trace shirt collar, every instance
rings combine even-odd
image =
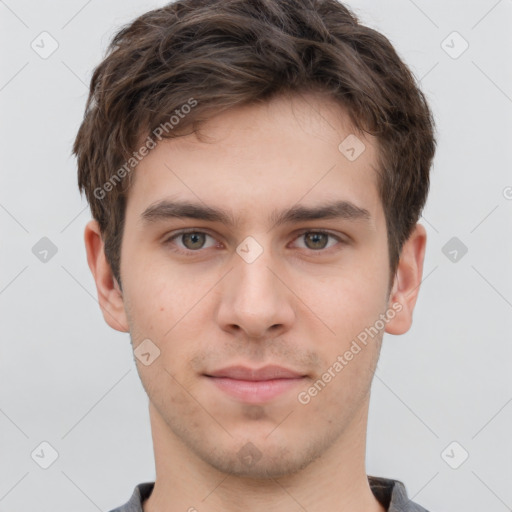
[[[385,507],[388,512],[428,512],[423,508],[410,500],[407,495],[406,489],[404,485],[401,481],[372,476],[368,476],[369,485],[377,500]],[[144,482],[136,486],[129,501],[123,506],[111,511],[112,512],[143,512],[142,504],[150,495],[154,486],[154,482]]]

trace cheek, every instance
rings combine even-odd
[[[132,264],[125,285],[125,290],[129,305],[129,313],[133,324],[138,328],[148,330],[147,335],[152,334],[159,338],[169,330],[179,318],[185,314],[187,305],[191,302],[192,298],[186,297],[192,293],[186,291],[190,289],[181,282],[176,272],[171,273],[163,268],[157,266],[153,263],[149,264],[126,261],[126,269]]]
[[[304,391],[300,397],[300,403],[308,418],[314,418],[324,424],[336,429],[343,429],[354,415],[356,410],[361,407],[370,392],[372,380],[378,353],[376,344],[368,344],[366,347],[360,344],[360,349],[357,354],[353,354],[350,360],[344,358],[345,352],[334,354],[324,368],[324,373],[318,375]],[[338,359],[338,355],[342,357],[341,363]]]
[[[188,385],[185,381],[194,373],[189,366],[191,360],[201,343],[208,342],[205,332],[206,320],[209,314],[206,309],[209,303],[205,295],[208,289],[203,290],[180,283],[176,279],[171,284],[165,280],[159,280],[165,282],[157,282],[148,278],[137,287],[137,291],[130,301],[131,305],[130,323],[132,330],[132,337],[135,341],[135,345],[144,339],[148,338],[156,344],[160,351],[160,355],[155,362],[164,367],[181,382]]]
[[[340,271],[339,276],[333,276],[327,283],[317,287],[311,295],[311,308],[335,334],[339,344],[343,344],[349,341],[367,327],[374,324],[386,307],[387,277],[382,266],[370,266],[360,261],[359,265],[354,265],[345,271]]]

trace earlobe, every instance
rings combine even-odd
[[[129,332],[122,291],[113,275],[111,268],[105,257],[103,240],[101,234],[97,221],[92,220],[85,226],[84,237],[88,264],[94,278],[96,285],[99,303],[105,320],[112,328],[122,332]]]
[[[426,229],[420,224],[417,223],[410,236],[403,246],[389,299],[388,307],[392,307],[397,312],[393,319],[387,322],[385,332],[392,334],[404,334],[409,330],[412,324],[413,311],[415,306],[421,284],[426,244]]]

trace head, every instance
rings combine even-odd
[[[75,142],[80,190],[86,193],[94,219],[86,228],[86,246],[105,319],[114,328],[130,332],[134,349],[147,342],[159,356],[148,366],[137,359],[140,377],[151,401],[153,418],[199,457],[220,469],[247,475],[282,475],[303,467],[324,453],[352,424],[361,427],[383,333],[401,334],[409,328],[421,278],[426,231],[417,223],[426,200],[435,145],[432,114],[411,73],[382,34],[360,24],[354,14],[336,0],[181,0],[141,16],[114,37],[107,56],[93,74],[85,116]],[[258,366],[277,364],[295,369],[302,377],[294,389],[268,402],[246,403],[227,395],[212,383],[211,373],[230,365]],[[262,459],[257,465],[243,465],[242,449],[256,449]],[[293,406],[295,419],[275,428]],[[303,426],[306,417],[317,427],[314,435]],[[218,412],[215,423],[206,407]]]

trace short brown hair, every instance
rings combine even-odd
[[[134,152],[141,140],[155,133],[170,138],[196,127],[213,114],[232,107],[268,100],[275,95],[316,91],[326,93],[346,109],[354,128],[378,137],[378,188],[386,218],[391,276],[395,273],[403,244],[411,234],[425,204],[429,187],[429,172],[435,151],[434,122],[430,109],[412,74],[384,35],[359,23],[353,12],[336,0],[179,0],[161,8],[148,12],[120,30],[113,38],[105,58],[94,70],[84,118],[73,146],[78,163],[78,182],[80,191],[85,193],[94,218],[98,221],[105,244],[105,253],[116,280],[120,283],[120,251],[127,195],[133,174],[128,171],[137,164]],[[179,120],[179,131],[174,129],[171,117],[187,104],[193,106]]]

